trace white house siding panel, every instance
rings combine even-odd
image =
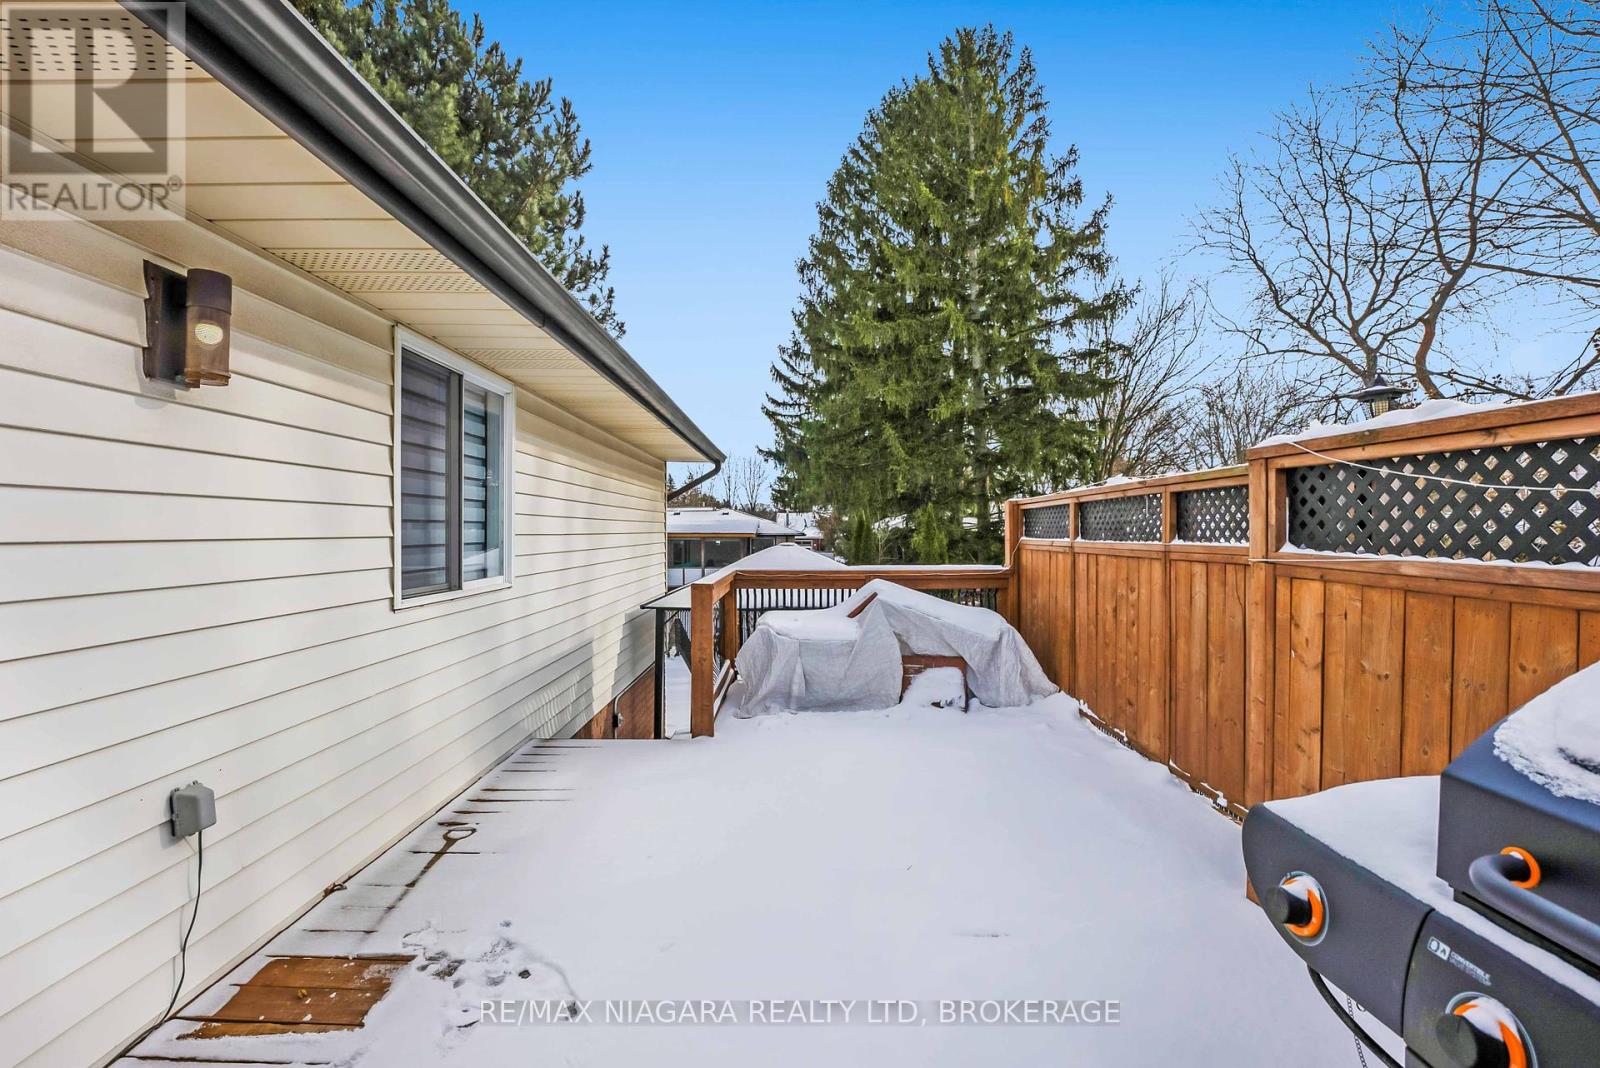
[[[99,278],[137,276],[138,248],[112,241],[130,260],[92,278],[0,247],[0,1065],[79,1067],[104,1061],[166,1006],[176,974],[176,949],[193,891],[193,849],[165,835],[166,794],[196,778],[217,790],[218,825],[206,833],[204,894],[190,950],[185,996],[204,986],[528,737],[570,734],[652,664],[652,620],[636,607],[661,591],[665,564],[663,464],[523,391],[518,397],[515,477],[515,578],[511,588],[397,610],[392,606],[391,384],[374,376],[390,363],[369,341],[340,334],[338,364],[237,328],[229,387],[186,391],[144,381],[138,371],[143,297]]]

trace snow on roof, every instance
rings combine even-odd
[[[821,540],[822,532],[820,528],[818,513],[814,511],[797,512],[777,511],[776,516],[776,522],[802,532],[802,536],[814,540]]]
[[[714,578],[730,571],[805,571],[845,569],[845,565],[832,558],[791,543],[780,543],[749,555],[704,577]],[[654,609],[689,609],[691,605],[690,586],[686,584],[649,603],[643,607]]]
[[[845,565],[832,558],[801,546],[784,543],[766,548],[747,556],[716,573],[731,570],[756,570],[773,571],[796,570],[845,570]]]
[[[902,514],[881,519],[874,524],[876,530],[899,530],[905,528],[908,522],[908,517]],[[961,517],[961,523],[964,529],[976,529],[978,522],[978,517],[971,515]]]
[[[800,535],[800,530],[732,508],[696,507],[670,508],[667,513],[667,529],[669,534],[717,534],[730,533],[760,536],[790,537]]]

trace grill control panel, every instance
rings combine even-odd
[[[1532,946],[1521,950],[1521,955],[1435,912],[1429,916],[1414,947],[1405,997],[1403,1034],[1407,1045],[1423,1063],[1438,1068],[1546,1068],[1594,1063],[1594,1051],[1600,1048],[1600,1002],[1600,982]]]
[[[1428,907],[1311,836],[1267,806],[1255,806],[1244,824],[1243,841],[1247,870],[1261,904],[1285,944],[1309,966],[1363,1006],[1376,1019],[1395,1033],[1401,1030],[1405,984],[1412,951]]]

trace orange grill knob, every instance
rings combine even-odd
[[[1510,1011],[1500,1002],[1482,995],[1463,995],[1455,999],[1448,1013],[1440,1017],[1435,1030],[1442,1049],[1454,1068],[1530,1068],[1531,1058],[1521,1025]]]
[[[1268,894],[1263,903],[1270,917],[1297,938],[1308,941],[1317,939],[1325,931],[1327,919],[1327,905],[1325,893],[1317,880],[1302,872],[1295,872],[1286,876]]]
[[[1513,880],[1514,884],[1525,889],[1530,889],[1537,886],[1540,882],[1542,877],[1542,871],[1538,862],[1530,852],[1520,847],[1514,846],[1507,846],[1500,851],[1502,855],[1514,856],[1520,860],[1527,866],[1528,874],[1525,879]]]
[[[1311,914],[1308,920],[1302,924],[1288,926],[1290,932],[1303,939],[1313,938],[1322,931],[1325,920],[1325,908],[1320,894],[1315,889],[1309,888],[1305,892],[1310,905]]]

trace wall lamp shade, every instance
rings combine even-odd
[[[147,346],[144,351],[144,374],[152,380],[179,381],[190,387],[228,384],[231,335],[232,280],[228,275],[204,269],[192,269],[184,276],[146,260],[145,265]]]

